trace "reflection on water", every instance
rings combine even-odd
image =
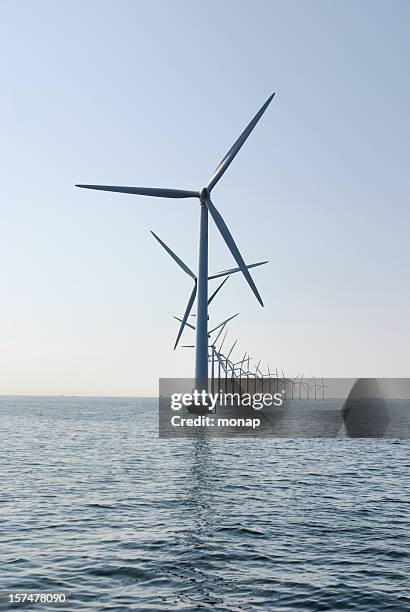
[[[69,609],[168,610],[361,610],[383,611],[409,609],[409,577],[408,489],[410,482],[407,440],[360,439],[210,439],[200,430],[195,438],[180,440],[158,440],[156,400],[41,398],[1,398],[0,463],[2,478],[0,497],[0,575],[3,589],[41,589],[65,592],[71,600]]]
[[[190,444],[187,450],[190,463],[188,486],[181,509],[181,522],[185,525],[183,539],[183,559],[176,558],[175,565],[184,571],[184,575],[189,577],[191,585],[195,585],[194,593],[183,592],[177,595],[174,603],[179,605],[200,603],[213,607],[218,603],[223,603],[223,598],[215,596],[215,579],[211,573],[201,568],[204,557],[212,548],[212,544],[217,518],[211,496],[213,477],[214,476],[212,450],[205,432],[200,430]]]

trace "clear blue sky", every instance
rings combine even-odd
[[[200,188],[251,117],[273,90],[278,94],[213,195],[246,260],[270,259],[270,265],[253,272],[266,306],[262,310],[241,277],[232,277],[212,309],[212,323],[240,310],[229,337],[238,339],[238,359],[245,350],[289,374],[336,376],[409,376],[410,313],[409,176],[409,1],[172,1],[4,1],[0,3],[1,104],[2,144],[0,152],[1,208],[0,393],[70,393],[127,395],[155,393],[158,376],[190,376],[193,372],[193,352],[171,350],[177,328],[168,311],[183,309],[192,284],[153,240],[148,230],[153,229],[192,266],[196,266],[199,208],[194,200],[165,200],[74,189],[77,182]],[[234,262],[212,226],[210,234],[210,268],[217,271]]]

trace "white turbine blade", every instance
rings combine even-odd
[[[215,223],[233,256],[248,283],[260,304],[263,306],[263,302],[254,282],[238,249],[233,238],[222,217],[209,198],[206,202],[207,207]]]
[[[235,313],[237,314],[233,315],[224,321],[222,322],[217,326],[208,332],[208,334],[210,334],[212,333],[221,327],[221,326],[226,324],[234,318],[239,315],[239,313]]]
[[[239,268],[235,268],[219,272],[212,275],[208,277],[208,280],[216,279],[217,278],[239,272],[241,271],[241,268],[237,267]],[[263,265],[269,263],[268,261],[262,261],[264,262],[260,262],[252,264],[246,265],[247,270],[248,269]]]
[[[195,327],[188,323],[187,324],[187,320],[190,314],[191,309],[195,299],[197,290],[197,283],[195,282],[192,292],[188,301],[186,309],[183,317],[181,321],[181,325],[179,329],[178,334],[174,346],[174,351],[177,346],[186,324],[187,325],[195,330]]]
[[[75,186],[77,187],[89,189],[123,193],[148,196],[168,198],[184,198],[199,197],[199,193],[197,191],[172,189],[162,188],[140,187],[116,186],[104,185],[76,184]]]
[[[151,233],[154,237],[161,245],[178,265],[180,266],[183,271],[196,281],[196,276],[192,271],[171,249],[171,248],[166,245],[152,230]]]
[[[214,172],[207,186],[207,190],[211,191],[216,184],[220,179],[227,169],[239,151],[254,128],[270,103],[276,93],[273,93],[267,100],[257,113],[237,140],[224,157]]]
[[[189,323],[185,322],[185,325],[191,328],[193,330],[197,330],[195,329],[197,328]],[[183,319],[182,319],[178,317],[174,316],[173,318],[182,323],[183,323]]]
[[[209,305],[215,297],[219,291],[225,283],[228,280],[229,276],[226,276],[226,277],[222,282],[217,288],[208,300],[208,307]]]

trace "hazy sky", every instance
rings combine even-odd
[[[248,262],[269,258],[270,264],[252,274],[266,304],[262,310],[241,276],[231,277],[211,309],[211,324],[240,311],[230,330],[230,342],[238,338],[238,360],[245,350],[289,374],[336,376],[410,376],[409,203],[409,36],[410,2],[406,1],[179,1],[1,0],[0,5],[1,104],[2,144],[0,153],[1,207],[0,393],[59,393],[127,395],[156,393],[158,376],[192,376],[193,352],[189,349],[171,350],[178,326],[169,313],[183,309],[192,285],[149,234],[152,228],[191,266],[196,266],[199,210],[196,200],[166,200],[75,189],[76,182],[201,189],[219,161],[272,90],[278,93],[251,137],[214,191],[214,199]],[[213,226],[210,231],[210,270],[220,270],[235,263]],[[194,339],[188,330],[183,341]]]

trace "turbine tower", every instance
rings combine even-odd
[[[199,191],[159,188],[103,185],[77,184],[76,186],[81,188],[166,198],[198,198],[200,205],[200,231],[198,273],[196,278],[197,300],[196,340],[195,385],[198,390],[207,390],[208,382],[208,234],[208,213],[210,214],[222,237],[259,303],[263,306],[262,300],[251,275],[239,250],[223,218],[211,200],[211,192],[228,168],[247,139],[262,116],[275,94],[273,93],[263,105],[218,165],[207,185]]]

